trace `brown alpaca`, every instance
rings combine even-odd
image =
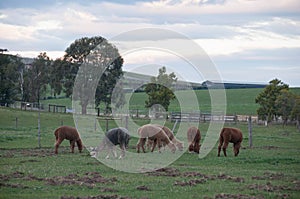
[[[220,134],[218,149],[218,156],[220,156],[221,147],[223,150],[224,156],[227,156],[226,152],[226,148],[228,147],[229,142],[233,143],[234,153],[235,156],[238,156],[240,147],[241,147],[241,143],[243,139],[243,137],[242,133],[239,129],[233,128],[223,128]]]
[[[190,127],[187,132],[187,137],[188,141],[189,149],[188,149],[190,153],[194,152],[199,154],[200,150],[200,145],[201,135],[200,130],[196,127],[192,126],[194,127]]]
[[[54,134],[56,138],[55,149],[55,154],[58,154],[58,148],[60,144],[61,144],[64,139],[66,139],[70,141],[70,149],[72,153],[74,153],[74,149],[75,145],[76,142],[80,153],[81,151],[82,153],[83,146],[82,142],[80,138],[80,136],[76,128],[71,127],[67,126],[61,126],[55,130]]]
[[[156,126],[151,124],[148,124],[143,126],[138,129],[138,133],[140,137],[138,142],[137,145],[137,150],[138,154],[140,152],[140,148],[142,148],[142,149],[145,154],[145,150],[144,146],[147,139],[154,141],[151,152],[153,152],[157,144],[159,148],[159,152],[160,152],[160,148],[162,145],[162,143],[166,143],[166,144],[174,154],[175,150],[176,152],[176,147],[170,140],[164,131],[164,130]]]
[[[176,138],[173,133],[168,127],[155,124],[155,126],[156,126],[163,129],[167,136],[169,137],[170,141],[172,141],[179,150],[182,151],[184,147],[183,144],[183,142],[182,142],[177,139]],[[164,142],[163,144],[165,144]]]

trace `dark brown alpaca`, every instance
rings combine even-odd
[[[241,147],[241,143],[243,139],[243,137],[242,133],[239,129],[235,128],[223,128],[220,134],[218,149],[218,156],[220,156],[221,147],[223,150],[224,156],[227,156],[226,152],[226,148],[228,147],[229,142],[232,143],[233,143],[234,153],[235,156],[238,156],[240,147]]]
[[[58,152],[58,148],[60,144],[61,144],[64,139],[66,139],[70,141],[70,148],[72,153],[74,153],[74,149],[75,145],[76,142],[80,153],[81,151],[82,153],[83,146],[82,142],[80,138],[80,136],[76,128],[71,127],[67,126],[61,126],[55,130],[54,134],[56,138],[55,149],[55,154],[59,153]]]
[[[194,127],[190,127],[187,132],[188,143],[189,147],[189,152],[193,152],[198,153],[200,152],[200,145],[201,135],[200,130],[196,127],[192,126]]]

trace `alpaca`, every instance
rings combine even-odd
[[[243,139],[243,137],[242,133],[239,129],[235,128],[223,128],[220,134],[218,149],[218,156],[220,156],[221,147],[223,150],[224,156],[227,156],[226,152],[226,148],[228,147],[229,142],[233,143],[234,153],[235,156],[238,156],[240,147],[241,147],[241,143]]]
[[[138,154],[140,151],[140,146],[145,154],[145,150],[144,146],[148,137],[149,141],[150,140],[154,141],[151,152],[153,152],[157,144],[158,144],[159,150],[160,153],[160,146],[161,148],[163,141],[168,146],[173,153],[176,151],[176,146],[170,140],[164,131],[164,130],[156,126],[151,124],[148,124],[143,126],[138,129],[138,133],[140,137],[138,142],[137,145],[137,150]]]
[[[75,145],[76,142],[80,153],[82,152],[83,146],[80,136],[78,132],[75,128],[68,126],[61,126],[55,130],[54,134],[56,138],[55,149],[55,154],[58,154],[58,148],[64,139],[66,139],[70,141],[70,149],[73,154]]]
[[[200,148],[201,144],[200,146],[201,135],[200,130],[196,127],[192,126],[194,127],[190,127],[187,132],[188,143],[189,147],[188,149],[190,153],[193,153],[194,152],[199,154],[200,150]]]
[[[128,147],[129,142],[130,138],[129,132],[127,129],[120,127],[116,128],[113,128],[106,132],[105,137],[102,141],[99,147],[98,147],[93,151],[91,153],[92,157],[96,157],[99,152],[106,148],[108,150],[106,158],[107,160],[109,157],[109,153],[112,153],[116,158],[117,156],[115,149],[114,151],[114,146],[119,145],[122,151],[120,156],[119,159],[121,159],[125,157],[125,152]]]
[[[168,127],[159,125],[157,124],[154,125],[162,129],[163,129],[167,136],[169,137],[170,141],[172,141],[175,145],[180,151],[184,151],[183,150],[184,147],[183,142],[182,142],[177,139],[176,138],[173,133]],[[165,144],[164,142],[163,144]]]

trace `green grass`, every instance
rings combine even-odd
[[[258,88],[252,89],[226,89],[226,94],[227,104],[226,106],[228,115],[240,114],[241,115],[257,115],[256,111],[259,106],[255,103],[255,99],[258,95],[264,89]],[[194,91],[186,90],[181,91],[176,91],[175,93],[177,98],[183,99],[184,103],[183,105],[180,105],[178,101],[176,100],[171,101],[169,108],[169,112],[186,111],[194,111],[195,109],[194,105],[195,103],[194,99],[190,97],[191,92],[197,96],[198,101],[201,112],[211,112],[211,99],[210,95],[209,90],[198,90]],[[147,111],[145,108],[145,102],[147,99],[147,93],[135,93],[133,94],[126,94],[126,100],[128,101],[130,110],[134,110],[138,109],[142,112],[147,113]],[[53,104],[64,105],[69,108],[73,107],[70,98],[59,98],[57,99],[42,100],[41,103],[48,104]],[[300,88],[291,88],[290,90],[294,93],[300,95]]]
[[[166,168],[168,172],[161,172],[168,176],[153,176],[159,172],[153,173],[135,174],[118,171],[110,168],[90,157],[87,150],[80,154],[76,147],[74,155],[69,153],[68,142],[64,141],[57,155],[53,155],[54,147],[54,137],[53,132],[62,122],[67,125],[74,126],[72,115],[68,114],[41,113],[41,142],[42,148],[37,148],[37,126],[38,112],[24,111],[12,109],[0,108],[0,180],[0,198],[59,198],[63,196],[79,196],[83,197],[105,195],[116,195],[124,197],[139,198],[143,197],[152,198],[214,198],[221,194],[230,194],[228,198],[238,197],[238,194],[258,198],[299,198],[300,194],[300,147],[299,143],[300,134],[294,126],[283,127],[274,125],[267,127],[253,124],[253,148],[248,148],[248,140],[247,125],[243,123],[233,124],[226,124],[226,126],[233,126],[241,129],[244,133],[244,139],[239,157],[233,157],[231,143],[228,149],[228,157],[217,157],[217,144],[205,158],[199,159],[197,155],[186,153]],[[87,184],[79,179],[87,179],[87,172],[96,172],[111,182],[104,183],[99,182]],[[49,180],[54,179],[58,182],[71,174],[76,174],[71,184],[64,183],[57,185],[49,184]],[[200,129],[202,133],[202,143],[205,136],[209,123],[200,124]],[[138,139],[134,138],[130,142],[129,152],[135,152],[135,145]],[[202,173],[206,178],[194,175],[186,176],[187,172]],[[135,122],[140,125],[149,122],[148,120],[136,120]],[[109,128],[115,127],[115,122],[109,121]],[[138,190],[139,186],[144,186],[150,190]],[[192,183],[188,186],[179,186],[180,183]],[[15,117],[18,117],[18,127],[15,126]],[[167,121],[166,125],[172,128],[173,124]],[[105,122],[101,121],[100,125],[104,128]],[[168,149],[161,155],[169,153]],[[196,179],[198,183],[192,184]]]

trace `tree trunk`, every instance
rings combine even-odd
[[[81,103],[82,109],[82,115],[86,115],[87,113],[87,107],[88,103],[87,102],[83,102]]]

